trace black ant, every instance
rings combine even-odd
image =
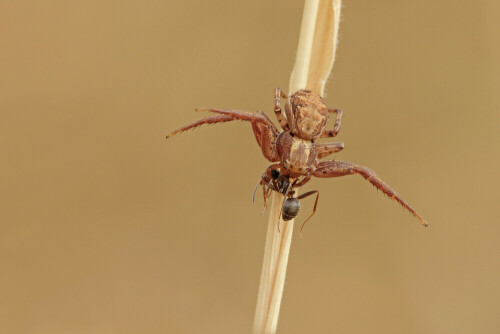
[[[254,202],[255,194],[257,188],[260,184],[263,188],[264,208],[267,208],[267,198],[270,198],[271,191],[275,191],[281,193],[285,198],[282,204],[281,211],[281,216],[284,221],[288,221],[295,218],[301,209],[300,200],[311,195],[316,194],[316,198],[313,210],[311,214],[301,226],[301,232],[306,222],[307,222],[315,213],[319,197],[319,190],[310,191],[296,197],[294,197],[295,193],[293,189],[299,186],[298,178],[291,182],[289,176],[281,174],[277,169],[268,168],[268,169],[262,176],[254,191],[252,198],[252,202]]]

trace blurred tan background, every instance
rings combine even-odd
[[[286,89],[295,55],[303,2],[167,1],[1,1],[0,10],[0,333],[249,333],[252,326],[268,217],[258,217],[263,202],[259,191],[256,205],[251,204],[252,190],[268,163],[262,156],[248,124],[237,122],[205,127],[165,140],[167,132],[206,116],[194,113],[195,106],[264,110],[272,119],[273,88],[278,85]],[[425,230],[417,220],[359,176],[311,181],[304,190],[320,189],[319,211],[306,227],[302,238],[294,233],[278,333],[500,333],[499,189],[500,109],[500,2],[494,1],[344,1],[339,48],[332,77],[327,86],[327,104],[344,110],[343,126],[338,137],[347,147],[335,157],[372,167],[432,224]],[[305,200],[298,224],[312,208],[312,200]]]

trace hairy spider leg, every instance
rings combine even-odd
[[[316,144],[317,154],[317,159],[320,159],[334,153],[341,151],[344,147],[344,143],[340,142],[334,142],[332,143]]]
[[[316,177],[325,178],[345,176],[347,175],[358,174],[362,176],[378,189],[392,199],[393,199],[399,203],[413,215],[419,219],[424,226],[429,226],[418,213],[406,202],[388,185],[381,179],[371,169],[348,162],[342,161],[328,161],[326,162],[320,162],[317,169],[312,173]]]
[[[277,163],[269,166],[268,167],[266,170],[266,171],[263,176],[263,179],[267,181],[267,180],[271,180],[273,178],[272,175],[273,170],[277,170],[281,165],[281,163]]]
[[[207,111],[230,116],[237,120],[247,121],[251,122],[254,135],[263,154],[270,162],[275,162],[280,160],[277,150],[276,144],[279,133],[277,129],[270,119],[261,111],[254,113],[246,111],[234,110],[228,110],[209,108],[200,108],[195,111]]]
[[[219,123],[237,120],[249,121],[252,125],[253,132],[259,146],[265,158],[272,162],[279,161],[276,144],[279,133],[277,129],[270,119],[263,112],[253,113],[244,111],[212,109],[213,108],[205,108],[201,109],[196,109],[196,111],[208,111],[218,113],[221,115],[208,117],[195,122],[170,133],[166,138],[168,139],[177,134],[204,124],[210,124]]]
[[[331,137],[335,137],[338,133],[340,129],[342,116],[342,110],[340,109],[328,109],[329,114],[330,113],[336,113],[336,120],[334,126],[332,130],[329,130],[325,128],[321,131],[320,138]]]
[[[310,215],[304,222],[301,226],[300,230],[301,234],[304,226],[311,217],[315,214],[318,202],[319,196],[319,191],[317,190],[313,190],[315,191],[310,191],[303,194],[297,197],[298,200],[305,198],[316,193],[316,197],[315,202],[312,213]]]
[[[283,93],[279,87],[275,87],[274,102],[274,111],[276,115],[276,117],[281,127],[284,131],[288,131],[289,130],[289,126],[286,117],[282,114],[281,103],[281,98],[287,98],[286,94]]]
[[[201,119],[186,126],[176,130],[170,133],[166,136],[166,140],[177,134],[200,126],[204,124],[208,124],[221,123],[235,120],[236,119],[231,116],[225,115],[219,115],[215,116],[212,116]]]
[[[297,134],[298,132],[294,114],[293,115],[292,108],[292,104],[289,96],[288,95],[285,107],[285,113],[289,129],[291,133]]]

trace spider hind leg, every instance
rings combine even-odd
[[[320,162],[317,169],[313,173],[314,176],[322,178],[338,177],[355,174],[359,174],[386,195],[400,204],[413,215],[426,227],[428,225],[416,210],[414,209],[405,201],[387,184],[379,177],[371,169],[348,162],[342,161],[328,161],[324,162]]]

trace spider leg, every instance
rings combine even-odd
[[[287,98],[286,97],[286,96],[281,90],[279,87],[275,87],[274,104],[274,111],[276,115],[276,117],[281,127],[284,131],[288,131],[289,130],[289,126],[286,117],[282,114],[281,103],[281,97]]]
[[[313,211],[310,215],[304,222],[301,226],[300,231],[302,234],[302,230],[307,221],[315,214],[318,202],[319,196],[319,191],[317,190],[313,190],[315,191],[310,191],[301,195],[296,198],[299,199],[299,200],[314,194],[316,193],[316,197],[315,202],[313,209]]]
[[[290,103],[290,99],[289,97],[286,103],[285,112],[285,113],[289,127],[290,132],[293,133],[298,133],[295,117],[292,111],[291,110]]]
[[[272,171],[278,169],[281,165],[281,163],[275,163],[277,164],[273,164],[268,167],[262,177],[263,180],[265,180],[265,182],[272,179]]]
[[[277,129],[270,119],[261,111],[254,113],[246,111],[232,110],[227,110],[208,108],[201,108],[196,111],[207,111],[230,116],[234,118],[232,119],[247,121],[251,122],[254,135],[263,154],[270,162],[275,162],[280,160],[277,150],[276,144],[279,133]]]
[[[316,144],[317,153],[317,158],[320,159],[334,153],[341,151],[344,147],[344,143],[338,142],[332,142],[334,143]]]
[[[298,188],[302,186],[308,182],[311,178],[311,174],[310,173],[306,175],[301,181],[294,185],[296,186],[293,186]]]
[[[317,168],[313,173],[314,176],[322,178],[337,177],[355,174],[358,174],[362,176],[378,189],[392,199],[393,199],[399,203],[414,216],[418,218],[423,225],[427,227],[427,224],[419,214],[406,202],[387,184],[375,174],[375,172],[366,167],[360,166],[349,162],[341,161],[328,161],[326,162],[320,162],[317,167]]]
[[[320,138],[331,137],[335,137],[338,133],[340,129],[342,116],[342,110],[340,109],[329,109],[327,110],[331,113],[336,113],[336,120],[334,126],[335,127],[331,130],[323,129],[323,130],[320,135]]]
[[[236,119],[231,116],[227,115],[219,115],[215,116],[212,116],[201,119],[186,126],[176,130],[170,133],[166,136],[166,140],[177,134],[200,126],[204,124],[208,124],[221,123],[235,120]]]
[[[255,113],[246,111],[236,110],[227,110],[211,108],[197,108],[196,111],[198,112],[202,111],[206,111],[226,115],[230,115],[235,119],[249,121],[252,123],[262,123],[273,127],[277,131],[276,127],[274,125],[268,117],[261,111]]]
[[[207,117],[168,134],[166,138],[168,139],[177,134],[204,124],[209,124],[225,122],[237,120],[249,121],[252,125],[253,132],[259,146],[265,158],[272,162],[280,161],[277,151],[276,143],[279,133],[277,129],[270,119],[262,112],[254,113],[244,111],[212,109],[213,108],[195,109],[198,111],[208,111],[221,114],[215,116]]]

